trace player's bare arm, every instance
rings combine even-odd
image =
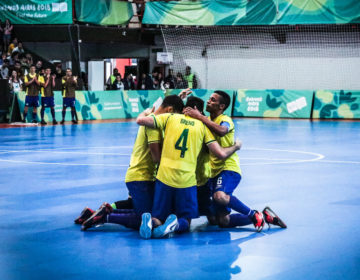
[[[154,106],[153,108],[149,108],[144,111],[141,113],[139,115],[136,120],[137,124],[140,125],[147,126],[145,127],[155,128],[155,123],[153,117],[149,116],[148,115],[154,112]]]
[[[221,147],[217,141],[211,142],[211,143],[207,145],[211,153],[215,155],[217,157],[222,160],[224,160],[230,156],[235,152],[241,148],[242,144],[243,143],[239,140],[236,140],[234,145],[226,148]]]
[[[219,125],[212,121],[201,113],[201,112],[196,109],[190,107],[186,107],[183,112],[184,114],[201,121],[210,129],[210,131],[219,136],[222,137],[224,136],[229,132],[228,127]]]

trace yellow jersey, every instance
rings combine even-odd
[[[197,161],[196,172],[196,176],[197,186],[202,186],[206,184],[208,180],[211,176],[210,157],[209,150],[204,144],[201,151],[199,154]]]
[[[239,159],[238,155],[234,152],[230,157],[225,160],[220,160],[214,155],[210,154],[211,178],[215,177],[224,170],[233,171],[237,173],[241,174]],[[234,124],[231,118],[225,115],[221,114],[213,120],[216,124],[220,125],[224,122],[229,123],[228,132],[226,135],[222,137],[214,135],[216,140],[220,145],[222,147],[229,147],[235,144],[234,135],[235,133],[234,128]]]
[[[202,148],[203,143],[208,144],[216,140],[208,128],[200,121],[181,114],[163,114],[158,116],[153,116],[154,120],[155,126],[164,132],[164,136],[161,160],[157,176],[156,178],[165,184],[172,187],[179,188],[185,188],[197,185],[195,172],[196,170],[198,156]]]
[[[126,173],[125,182],[140,181],[154,181],[155,179],[157,166],[154,162],[151,155],[150,150],[148,144],[155,143],[163,141],[162,140],[161,132],[157,129],[153,129],[142,126],[140,126],[137,135],[131,156],[130,165]]]

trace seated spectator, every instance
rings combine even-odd
[[[158,85],[158,89],[165,90],[163,75],[160,71],[158,74],[157,81]]]
[[[160,86],[158,82],[158,74],[159,74],[157,70],[154,68],[152,72],[151,79],[152,77],[153,87],[155,89],[159,89],[160,87]]]
[[[26,56],[26,57],[28,61],[28,63],[30,66],[33,65],[33,58],[31,54],[27,53]]]
[[[35,66],[36,68],[36,74],[39,74],[37,75],[41,74],[41,73],[43,69],[43,64],[41,60],[38,60]]]
[[[167,88],[174,89],[175,87],[176,79],[174,73],[173,74],[173,69],[169,68],[168,72],[168,76],[166,76],[165,81],[165,83],[167,83],[169,87]]]
[[[124,90],[124,85],[121,79],[121,74],[119,73],[115,76],[115,80],[112,85],[112,89],[115,90]]]
[[[9,63],[11,67],[12,66],[16,63],[14,62],[19,60],[19,53],[17,52],[13,52],[8,59],[9,59]]]
[[[16,70],[13,70],[11,75],[9,79],[9,83],[10,91],[12,94],[16,93],[22,90],[22,84],[23,84],[22,80],[18,77],[17,72]]]
[[[144,73],[143,73],[140,78],[138,82],[137,90],[153,90],[154,88],[152,79],[148,74]]]
[[[125,74],[126,78],[123,81],[124,86],[124,90],[135,90],[135,84],[131,73],[127,74]]]
[[[23,54],[25,51],[23,47],[23,46],[22,42],[18,42],[18,43],[17,47],[14,48],[12,52],[18,52],[19,54]]]
[[[21,69],[24,76],[28,74],[30,70],[30,64],[29,66],[28,61],[25,54],[21,54],[20,56],[19,54],[19,57],[21,65]]]
[[[184,89],[188,88],[188,84],[183,78],[183,76],[179,71],[176,76],[176,81],[175,88],[178,89]]]
[[[14,66],[12,70],[17,72],[17,77],[21,79],[23,78],[23,73],[21,68],[21,64],[20,61],[16,60],[18,61],[15,61]]]
[[[13,51],[18,45],[18,39],[16,38],[14,38],[11,43],[12,44],[9,44],[8,48],[8,52],[10,55]]]
[[[9,60],[7,59],[5,59],[3,64],[2,65],[0,69],[0,78],[2,79],[6,79],[8,78],[9,70]]]
[[[2,53],[0,60],[0,67],[4,62],[4,61],[7,57],[6,53]]]
[[[65,75],[65,71],[62,70],[62,65],[63,64],[59,63],[56,65],[55,72],[55,76],[56,74],[55,81],[55,86],[54,90],[61,91],[62,89],[62,79]]]

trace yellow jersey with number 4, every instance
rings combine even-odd
[[[215,156],[211,154],[210,155],[211,178],[213,178],[217,175],[224,170],[231,171],[241,174],[241,172],[238,155],[234,152],[230,157],[225,160],[220,160]],[[228,133],[222,137],[215,135],[216,140],[223,148],[232,146],[235,142],[234,136],[235,132],[234,128],[234,124],[231,118],[227,116],[222,114],[217,117],[212,121],[219,125],[226,125],[228,128]]]
[[[162,153],[160,165],[158,170],[157,179],[169,186],[177,188],[185,188],[194,186],[197,184],[195,172],[197,164],[197,159],[202,147],[203,143],[209,144],[215,141],[215,138],[208,128],[200,121],[181,114],[163,114],[158,116],[153,116],[156,128],[164,131],[164,135]]]
[[[161,142],[162,138],[161,132],[157,129],[153,129],[142,126],[140,126],[137,135],[131,156],[130,165],[126,173],[125,182],[140,181],[155,181],[156,171],[157,165],[153,161],[150,150],[148,145],[152,143]]]

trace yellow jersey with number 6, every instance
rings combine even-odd
[[[161,160],[157,176],[156,178],[165,184],[172,187],[179,188],[185,188],[194,186],[197,184],[195,172],[197,164],[197,159],[204,143],[208,145],[216,140],[208,128],[200,121],[181,114],[163,114],[158,116],[153,116],[155,125],[155,127],[164,131],[164,136]]]

